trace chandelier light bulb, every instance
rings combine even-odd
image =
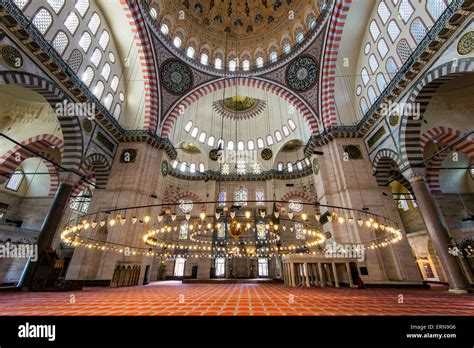
[[[148,215],[147,214],[144,218],[144,222],[147,223],[151,220],[151,217]]]
[[[266,214],[265,210],[261,210],[260,213],[261,217],[264,218],[265,218]]]
[[[133,216],[132,219],[132,224],[136,224],[136,223],[138,220],[137,216]]]
[[[301,216],[303,221],[306,221],[307,219],[307,214],[306,213],[302,213]]]
[[[172,221],[174,222],[176,220],[177,216],[174,212],[171,216]]]
[[[231,219],[234,219],[235,217],[235,211],[230,211],[230,215]]]
[[[96,228],[98,223],[96,223],[98,222],[94,220],[93,222],[92,220],[91,226],[92,228]]]
[[[338,217],[338,221],[341,225],[344,221],[344,218],[341,216]]]
[[[250,211],[246,211],[245,214],[245,216],[248,220],[250,218],[251,214],[251,212]]]
[[[368,221],[367,219],[366,224],[367,227],[371,227],[372,223],[369,219]]]
[[[316,213],[315,216],[316,220],[319,222],[321,217],[322,216],[318,213]]]
[[[333,218],[332,214],[328,214],[327,218],[329,222],[332,222]]]
[[[104,227],[106,223],[106,220],[104,219],[102,219],[99,224],[101,226],[99,227]]]
[[[215,215],[216,219],[219,219],[221,215],[220,212],[216,212]]]
[[[294,215],[292,211],[289,211],[288,214],[289,219],[292,220]]]
[[[188,222],[189,221],[191,217],[192,216],[188,213],[185,214],[185,218]]]
[[[119,221],[122,226],[125,225],[126,221],[127,221],[125,217],[124,217],[119,220],[121,221]]]
[[[374,229],[378,229],[379,228],[379,224],[376,222],[374,222],[373,225]]]
[[[353,225],[354,224],[354,220],[351,216],[348,220],[349,222],[349,224]]]
[[[206,217],[206,214],[204,211],[200,213],[200,217],[203,222]]]
[[[274,211],[274,215],[276,219],[277,218],[278,219],[280,215],[280,212],[278,211]]]
[[[109,224],[112,228],[116,223],[116,220],[112,218],[109,222]]]
[[[160,221],[160,224],[163,220],[164,217],[161,213],[160,215],[158,215],[157,219],[159,223]]]
[[[357,221],[360,227],[361,226],[363,225],[363,220],[362,219],[358,219]]]

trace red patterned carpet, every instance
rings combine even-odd
[[[82,291],[54,293],[0,293],[0,315],[44,315],[125,316],[150,315],[169,316],[194,315],[223,316],[243,315],[265,316],[354,315],[474,315],[474,296],[470,294],[464,295],[451,294],[445,291],[408,289],[375,289],[293,288],[278,284],[182,284],[178,282],[158,282],[145,286],[122,288],[88,288]],[[399,303],[399,295],[403,295],[403,303]]]

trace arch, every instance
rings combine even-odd
[[[451,151],[446,151],[431,159],[428,163],[426,173],[426,179],[432,193],[441,193],[442,191],[440,183],[440,168],[444,160],[452,151],[461,152],[467,155],[470,160],[474,160],[474,138],[464,138],[452,146]],[[458,130],[448,127],[441,127],[432,128],[424,133],[421,137],[420,145],[422,153],[426,145],[429,141],[436,140],[440,142],[445,146],[446,146],[460,138],[465,134]]]
[[[62,156],[64,149],[63,140],[56,136],[49,134],[41,134],[27,139],[21,142],[22,146],[16,145],[0,157],[0,180],[10,177],[21,163],[27,159],[36,157],[32,152],[31,152],[22,147],[23,146],[46,158],[51,161],[56,163],[58,161],[46,151],[52,148],[57,148]],[[59,179],[58,168],[50,162],[44,159],[42,159],[49,173],[50,181],[49,197],[53,197],[59,186]]]
[[[423,115],[432,98],[440,87],[445,83],[459,76],[464,73],[470,73],[474,72],[474,58],[467,58],[448,62],[426,73],[413,88],[406,102],[407,104],[416,103],[420,103],[420,116],[416,120],[413,116],[407,117],[402,117],[400,128],[400,150],[402,162],[402,169],[410,165],[418,164],[423,161],[423,155],[421,145],[421,128],[423,119]]]
[[[322,120],[325,128],[329,128],[337,125],[336,109],[334,96],[337,61],[338,54],[346,19],[352,2],[352,0],[336,0],[327,32],[326,42],[324,43],[325,50],[323,54],[321,81],[321,88],[320,92],[321,106],[320,113],[322,116]]]
[[[88,184],[88,182],[95,182],[96,188],[100,189],[104,189],[106,187],[111,170],[111,166],[105,156],[101,154],[92,154],[87,157],[84,161],[82,168],[82,173],[84,173],[84,177],[76,184],[73,190],[72,196],[76,196],[82,192]]]
[[[27,88],[36,92],[44,97],[54,110],[57,103],[63,103],[63,101],[68,99],[61,89],[57,87],[51,82],[39,76],[30,73],[11,71],[2,71],[0,74],[0,85],[15,85]],[[82,158],[83,140],[80,122],[78,117],[62,116],[56,116],[61,127],[64,138],[62,162],[61,164],[64,168],[75,171],[79,170]]]
[[[300,190],[292,190],[283,195],[279,200],[280,201],[287,201],[293,198],[299,198],[304,201],[308,203],[313,203],[317,199],[313,195],[307,194],[304,192]],[[279,210],[283,207],[281,203],[277,203],[276,205]],[[316,206],[315,209],[318,210],[320,206]]]
[[[378,151],[373,160],[372,163],[375,170],[375,175],[378,186],[382,187],[386,187],[390,179],[394,176],[398,178],[397,181],[411,192],[411,186],[405,178],[400,172],[400,166],[401,162],[398,154],[392,150],[388,149],[383,149]]]
[[[182,111],[188,108],[192,103],[205,96],[215,91],[230,87],[239,86],[248,86],[271,92],[285,100],[296,107],[308,124],[313,135],[319,135],[317,115],[312,111],[311,107],[298,96],[281,85],[259,78],[242,77],[238,78],[227,79],[223,78],[215,80],[199,86],[189,93],[176,103],[164,118],[161,127],[161,136],[166,138],[170,133],[176,121],[183,112]]]
[[[192,192],[188,191],[184,191],[179,193],[171,199],[172,202],[177,203],[182,199],[187,198],[192,200],[194,204],[195,203],[199,203],[202,202],[201,197],[196,194]],[[204,208],[204,206],[205,205],[201,204],[201,208]]]
[[[145,80],[144,84],[145,92],[145,108],[144,128],[152,133],[155,133],[159,121],[160,107],[158,96],[160,95],[159,90],[159,80],[157,76],[153,51],[153,46],[146,29],[145,20],[140,10],[140,6],[138,1],[126,0],[120,0],[123,9],[129,19],[129,23],[132,29],[132,32],[136,34],[134,40],[137,45],[142,68],[142,72]]]

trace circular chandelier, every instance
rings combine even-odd
[[[183,212],[178,209],[181,203],[167,203],[152,205],[117,208],[90,213],[68,221],[61,235],[62,242],[69,246],[135,255],[159,256],[167,259],[179,257],[194,258],[215,258],[226,257],[268,258],[298,254],[320,255],[324,253],[323,244],[326,240],[326,236],[322,231],[322,225],[328,222],[353,225],[372,230],[380,235],[373,239],[358,243],[370,250],[386,247],[402,239],[402,234],[396,221],[371,212],[338,206],[299,202],[302,208],[300,212],[295,212],[290,208],[293,201],[248,201],[244,204],[254,203],[257,207],[248,207],[237,201],[219,201],[199,202],[202,212],[194,215],[189,212]],[[118,228],[128,224],[143,226],[142,245],[129,245],[93,238],[93,234],[103,230]],[[273,212],[268,212],[264,204],[272,204]],[[320,214],[320,207],[328,208],[326,213]]]

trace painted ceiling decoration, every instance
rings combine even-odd
[[[318,65],[316,61],[310,56],[301,56],[296,59],[292,62],[288,68],[286,78],[289,86],[294,90],[302,92],[306,91],[315,85],[317,81],[318,77]]]
[[[192,85],[193,81],[193,75],[191,71],[186,64],[174,59],[171,59],[164,62],[161,66],[161,74],[163,86],[167,91],[173,94],[177,95],[181,95],[185,93],[189,90]]]
[[[200,149],[199,148],[196,144],[189,142],[183,142],[181,145],[180,149],[187,153],[192,154],[197,154],[201,153]]]
[[[238,121],[240,120],[244,120],[255,117],[261,114],[265,109],[267,105],[266,101],[256,98],[249,97],[245,96],[235,96],[213,102],[213,110],[223,117]]]

